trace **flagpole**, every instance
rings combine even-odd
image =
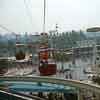
[[[44,9],[43,22],[43,32],[45,32],[45,25],[46,13],[46,0],[44,0]]]

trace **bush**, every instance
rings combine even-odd
[[[93,82],[99,84],[100,86],[100,76],[93,76],[92,79]]]
[[[17,60],[20,60],[25,59],[25,53],[20,50],[19,53],[18,53],[15,55]]]

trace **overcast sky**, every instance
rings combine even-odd
[[[64,31],[68,30],[72,30],[72,29],[76,30],[83,29],[94,26],[100,26],[100,0],[47,0],[46,19],[46,31],[51,30],[52,30],[55,28],[55,24],[58,23],[60,28],[60,30]],[[29,14],[25,7],[24,2],[24,0],[0,0],[0,26],[1,24],[11,30],[19,33],[20,32],[40,32],[42,31],[43,17],[43,0],[26,0],[29,9],[31,13],[32,18],[32,22],[31,22]],[[0,32],[8,32],[1,29],[0,27]]]

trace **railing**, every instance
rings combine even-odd
[[[39,82],[48,83],[57,84],[61,84],[67,86],[76,87],[78,89],[84,89],[92,91],[96,93],[100,93],[100,86],[98,86],[94,84],[90,84],[83,82],[75,80],[71,80],[67,79],[67,80],[62,79],[52,78],[48,77],[50,78],[46,77],[11,77],[13,76],[6,77],[0,76],[0,80],[1,82],[6,81],[14,81],[19,82],[17,81],[24,82]]]
[[[23,96],[12,93],[1,90],[0,91],[0,99],[4,100],[2,99],[13,100],[34,100],[28,97]],[[36,100],[38,99],[33,99]]]
[[[2,88],[0,88],[0,100],[1,100],[2,97],[2,100],[6,98],[8,99],[6,100],[47,100],[45,98],[41,98],[36,95],[32,94],[33,95],[25,94],[20,92],[14,91],[12,92],[6,89]]]
[[[33,94],[31,95],[18,92],[14,91],[12,92],[19,95],[20,95],[24,97],[32,98],[32,100],[47,100],[45,98],[41,98]]]

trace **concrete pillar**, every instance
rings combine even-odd
[[[83,100],[83,98],[82,94],[80,90],[77,91],[78,99],[79,100]]]

